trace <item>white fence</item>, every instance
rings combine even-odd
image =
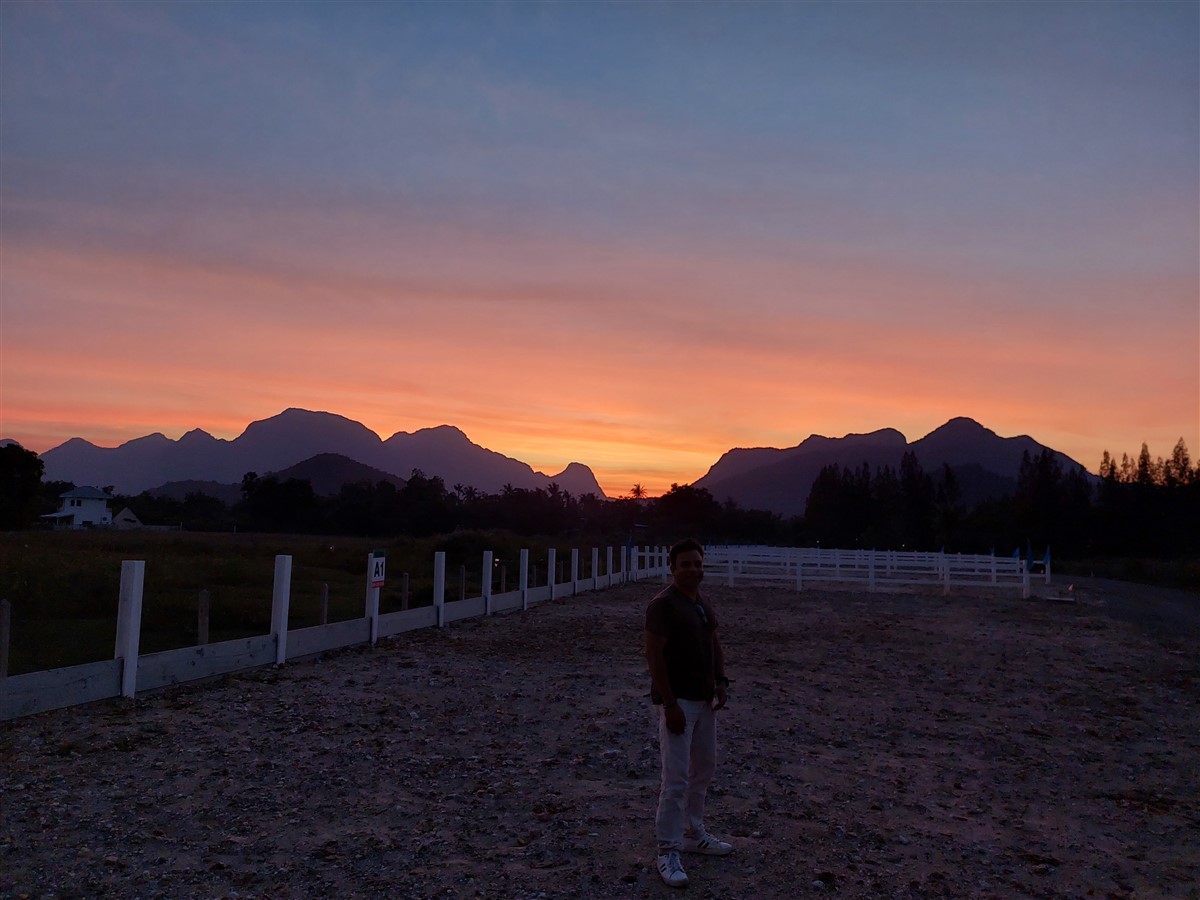
[[[799,590],[821,583],[860,584],[871,590],[918,586],[939,588],[948,595],[953,587],[1006,587],[1019,590],[1022,597],[1029,597],[1031,576],[1027,563],[1019,558],[984,555],[808,548],[711,546],[706,548],[705,567],[709,580],[723,579],[730,586],[740,583],[781,583]],[[1045,583],[1050,584],[1051,572],[1048,555],[1044,563]]]
[[[549,584],[533,587],[529,584],[529,550],[521,550],[517,590],[492,593],[493,551],[482,553],[482,596],[446,601],[446,554],[438,551],[434,558],[433,605],[381,614],[378,588],[367,583],[363,618],[289,630],[292,556],[276,556],[270,634],[141,655],[139,646],[145,561],[126,561],[122,563],[114,659],[7,677],[8,616],[7,602],[0,618],[0,649],[5,660],[0,666],[0,721],[117,696],[134,697],[138,693],[170,685],[286,661],[353,645],[374,644],[377,640],[420,628],[445,627],[454,621],[516,609],[528,609],[535,604],[646,578],[664,577],[668,572],[665,548],[619,548],[619,567],[614,567],[614,548],[608,547],[605,556],[607,565],[600,575],[600,548],[591,548],[590,577],[580,578],[580,551],[571,549],[569,580],[557,581],[556,550],[548,550]],[[367,572],[371,573],[374,557],[368,557]]]
[[[134,697],[138,693],[175,684],[291,660],[354,645],[374,644],[380,639],[421,628],[444,627],[455,621],[503,612],[647,578],[668,578],[667,547],[619,548],[619,566],[614,567],[614,548],[608,547],[604,574],[600,574],[600,548],[591,548],[590,577],[580,578],[580,551],[570,550],[570,578],[558,582],[556,550],[548,550],[549,584],[532,587],[529,583],[529,550],[521,550],[517,590],[492,593],[493,551],[482,553],[482,596],[446,601],[446,553],[434,554],[433,605],[381,614],[378,588],[367,585],[362,618],[289,630],[292,556],[276,556],[270,634],[141,655],[139,646],[145,561],[125,561],[122,565],[114,659],[7,677],[8,603],[0,614],[0,721],[117,696]],[[871,591],[896,586],[961,587],[1015,587],[1028,598],[1031,578],[1023,560],[1005,557],[793,548],[709,546],[704,557],[709,580],[727,583],[779,583],[797,590],[829,583],[864,585]],[[1045,575],[1048,584],[1051,570],[1047,559]],[[372,572],[374,558],[369,556],[367,571]]]

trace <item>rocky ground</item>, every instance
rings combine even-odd
[[[658,774],[641,643],[641,614],[652,585],[629,586],[436,631],[413,632],[383,645],[150,694],[134,702],[105,702],[9,722],[0,730],[0,897],[644,897],[690,895],[716,898],[813,897],[1200,897],[1200,597],[1099,581],[1025,601],[1008,594],[955,596],[711,587],[708,592],[722,615],[732,705],[720,714],[721,763],[709,808],[709,827],[737,844],[730,858],[684,857],[692,883],[684,893],[662,886],[653,867],[652,817]]]

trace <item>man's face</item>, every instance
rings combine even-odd
[[[694,594],[703,579],[703,556],[699,551],[691,550],[679,553],[676,557],[671,569],[675,586],[686,593]]]

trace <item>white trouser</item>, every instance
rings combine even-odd
[[[680,699],[678,703],[686,719],[684,734],[673,734],[667,729],[663,708],[657,707],[661,770],[661,784],[656,819],[656,834],[659,850],[681,849],[684,834],[700,834],[704,833],[703,818],[706,793],[715,771],[716,747],[715,715],[709,702]]]

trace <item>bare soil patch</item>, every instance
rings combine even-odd
[[[730,858],[684,857],[692,883],[685,893],[664,887],[654,871],[652,822],[658,767],[641,645],[641,613],[655,586],[642,584],[545,604],[529,611],[403,635],[379,646],[156,693],[132,702],[107,702],[9,722],[0,733],[0,896],[233,897],[800,897],[1200,897],[1200,651],[1191,631],[1151,621],[1153,597],[1132,598],[1110,581],[1030,600],[987,594],[950,597],[710,586],[708,593],[721,614],[732,689],[731,707],[720,714],[721,759],[708,814],[710,828],[737,844]],[[1195,626],[1200,597],[1168,597],[1169,614]]]

